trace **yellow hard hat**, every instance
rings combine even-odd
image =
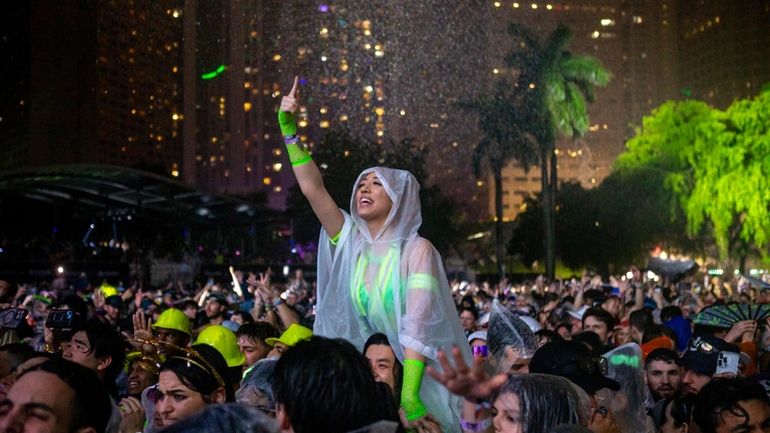
[[[151,326],[154,328],[158,328],[169,329],[179,331],[191,336],[191,327],[189,318],[180,310],[173,308],[169,308],[159,315],[157,322]]]
[[[303,326],[296,324],[289,325],[291,326],[278,338],[268,338],[264,342],[270,346],[274,346],[276,342],[280,342],[290,347],[291,347],[300,341],[310,339],[312,336],[312,330]]]
[[[235,333],[221,325],[213,325],[205,328],[199,335],[194,344],[206,344],[215,348],[226,360],[228,367],[235,367],[243,365],[245,361],[245,355],[239,349]]]
[[[117,288],[107,283],[104,283],[99,287],[102,292],[103,293],[105,298],[119,294]]]

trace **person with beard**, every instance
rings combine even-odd
[[[228,309],[228,303],[226,297],[220,293],[212,293],[207,298],[204,307],[205,316],[208,321],[204,326],[204,327],[212,325],[220,325],[224,322],[226,318],[225,316]]]
[[[653,398],[656,402],[665,398],[671,398],[680,391],[682,377],[680,367],[677,363],[677,354],[673,350],[664,348],[659,348],[652,351],[645,359],[645,366],[644,373],[645,381]]]

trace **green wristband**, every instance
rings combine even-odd
[[[424,374],[425,364],[423,361],[412,359],[405,359],[404,363],[403,380],[400,405],[404,410],[406,417],[408,421],[413,421],[427,415],[427,410],[421,400],[419,394],[422,379]]]
[[[312,160],[311,156],[305,148],[304,146],[295,141],[296,142],[286,143],[287,153],[291,164],[296,167],[307,163]]]
[[[284,137],[297,135],[297,128],[296,119],[294,113],[283,111],[278,111],[278,118],[279,126]]]

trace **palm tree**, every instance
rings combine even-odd
[[[589,122],[586,104],[595,100],[594,86],[606,86],[611,76],[596,58],[588,56],[573,55],[567,49],[571,36],[570,29],[560,24],[542,45],[531,31],[515,23],[511,23],[508,30],[514,40],[514,49],[507,58],[508,65],[518,71],[517,87],[530,89],[528,104],[534,111],[531,132],[537,139],[538,147],[537,151],[541,173],[542,198],[544,211],[545,259],[547,278],[553,279],[555,271],[555,198],[558,177],[555,145],[558,135],[574,139],[581,137],[588,131]]]
[[[484,161],[492,173],[494,181],[495,205],[496,258],[498,275],[501,280],[504,276],[503,224],[502,181],[502,170],[510,161],[515,160],[527,169],[535,162],[534,153],[534,142],[527,132],[529,110],[524,110],[522,94],[511,90],[516,88],[501,80],[497,82],[491,98],[483,96],[474,101],[459,103],[460,107],[476,113],[483,136],[481,140],[474,149],[472,160],[474,175],[478,180],[481,176]]]

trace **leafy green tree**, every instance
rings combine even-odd
[[[495,204],[495,252],[498,278],[504,277],[503,207],[502,169],[514,160],[527,169],[534,161],[534,143],[527,129],[531,123],[530,112],[526,105],[527,97],[523,91],[501,80],[495,84],[492,98],[483,96],[474,101],[460,103],[460,107],[476,114],[483,137],[474,149],[472,160],[474,174],[477,179],[481,177],[483,164],[486,164],[491,172],[494,182]]]
[[[542,44],[527,27],[512,23],[509,27],[514,49],[507,57],[508,64],[519,72],[516,87],[531,90],[527,105],[534,112],[530,126],[531,133],[537,138],[543,203],[543,223],[545,242],[545,260],[547,277],[553,278],[555,270],[556,242],[555,221],[555,201],[558,178],[557,169],[557,157],[554,151],[557,138],[561,136],[573,139],[583,136],[588,130],[589,123],[587,105],[595,99],[594,87],[605,86],[609,81],[610,75],[594,57],[574,55],[567,49],[572,35],[566,26],[560,25]]]
[[[692,100],[666,103],[644,120],[643,126],[627,144],[628,150],[617,160],[617,167],[622,170],[661,171],[664,175],[664,182],[675,198],[674,204],[679,206],[686,217],[688,234],[692,236],[704,230],[709,230],[717,246],[721,260],[729,266],[736,254],[739,258],[741,271],[745,265],[746,256],[754,250],[768,260],[767,244],[770,237],[770,180],[770,92],[766,89],[754,99],[737,101],[723,111],[709,107],[704,103]]]

